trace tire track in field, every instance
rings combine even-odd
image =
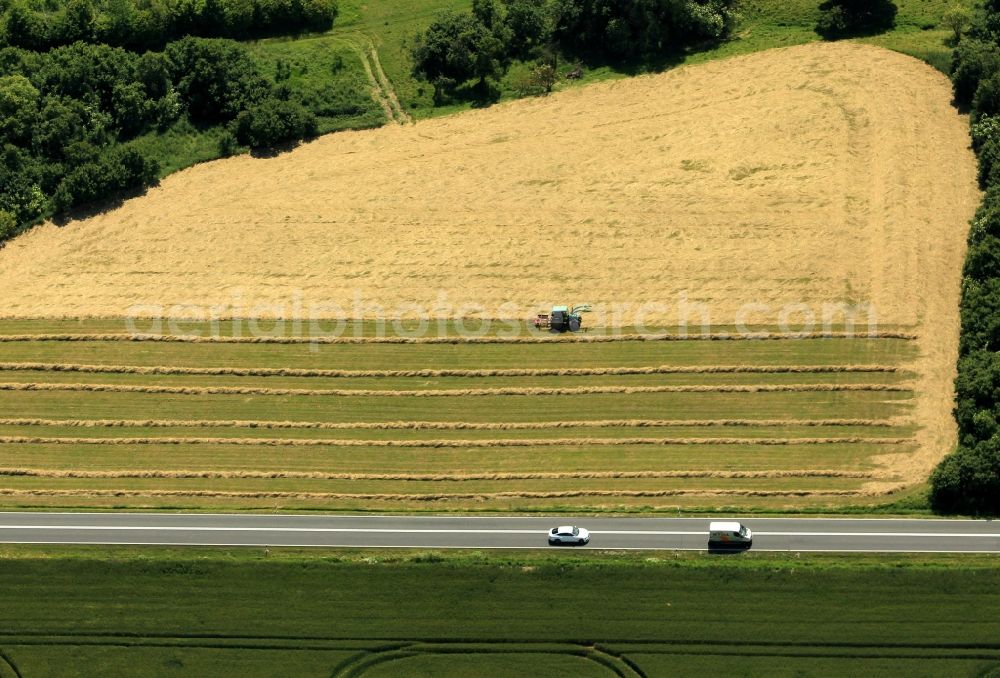
[[[514,439],[469,439],[387,440],[300,438],[238,438],[216,437],[128,437],[106,438],[80,437],[0,436],[0,444],[128,446],[126,445],[219,445],[269,447],[356,447],[379,448],[447,448],[451,449],[474,448],[549,447],[677,445],[706,446],[726,445],[769,446],[849,444],[880,445],[900,445],[914,442],[913,437],[866,437],[862,436],[789,438],[691,437],[566,438]]]
[[[844,373],[896,373],[901,370],[894,366],[878,365],[671,365],[624,367],[567,368],[454,369],[374,370],[201,367],[71,364],[66,363],[0,362],[0,371],[28,371],[160,375],[257,376],[347,378],[424,378],[465,377],[476,378],[499,377],[588,376],[611,376],[673,374],[768,374],[807,373],[823,374]]]
[[[878,489],[842,490],[705,490],[681,489],[649,490],[597,490],[545,491],[512,491],[496,492],[412,494],[400,493],[336,493],[273,491],[178,490],[88,489],[36,489],[0,488],[0,496],[19,497],[145,497],[149,498],[164,497],[247,499],[330,500],[435,502],[459,500],[481,501],[511,499],[555,499],[589,497],[620,498],[707,497],[852,497],[885,495],[905,488],[906,484],[886,484]]]
[[[383,69],[377,49],[373,41],[369,38],[367,42],[368,54],[375,77],[378,82],[383,95],[388,101],[390,106],[395,114],[395,121],[401,124],[411,123],[412,119],[406,112],[399,100],[396,92],[390,80]]]
[[[754,341],[852,339],[897,339],[916,342],[918,334],[894,331],[879,331],[860,334],[849,332],[767,332],[736,334],[724,332],[683,335],[673,334],[634,334],[534,336],[435,336],[425,337],[374,336],[364,337],[332,336],[215,336],[130,333],[94,333],[90,334],[52,333],[0,335],[0,343],[51,341],[56,342],[137,342],[259,344],[440,344],[447,345],[470,344],[532,344],[691,341]]]
[[[315,471],[265,471],[169,470],[113,470],[101,471],[24,468],[0,468],[0,477],[80,478],[97,479],[290,479],[368,481],[443,482],[527,480],[590,479],[694,479],[702,478],[731,479],[822,478],[874,479],[895,479],[889,473],[875,471],[870,472],[823,469],[736,471],[623,471],[533,472],[495,472],[450,474],[388,473],[339,473]]]
[[[399,397],[432,398],[496,396],[561,396],[617,394],[716,393],[875,392],[912,393],[912,387],[904,384],[787,384],[628,386],[600,386],[555,388],[533,387],[521,388],[515,387],[460,389],[393,390],[389,389],[317,389],[210,386],[203,387],[183,386],[71,383],[0,382],[0,391],[20,391],[102,392],[186,395],[244,395],[289,396],[374,397]]]
[[[355,35],[344,39],[356,53],[360,59],[371,89],[371,96],[382,109],[389,123],[405,124],[413,121],[399,102],[398,97],[389,79],[383,70],[376,46],[371,38],[365,35]]]
[[[382,109],[389,123],[396,122],[393,110],[379,83],[374,74],[368,55],[364,49],[352,44],[362,64],[370,85],[370,93],[372,98]]]
[[[0,418],[0,426],[30,426],[96,428],[236,428],[267,429],[373,430],[538,430],[580,428],[708,427],[781,427],[804,426],[822,427],[828,426],[873,427],[887,428],[911,425],[910,421],[886,419],[818,419],[809,420],[781,419],[720,419],[686,420],[653,419],[647,420],[626,419],[618,420],[572,420],[529,422],[449,422],[415,421],[361,422],[268,421],[262,420],[156,420],[95,419],[90,420],[23,418]]]

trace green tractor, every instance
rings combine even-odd
[[[577,332],[581,330],[582,324],[582,313],[591,311],[591,307],[588,303],[571,307],[565,306],[554,306],[549,314],[538,314],[533,323],[536,329],[545,329],[554,333]]]

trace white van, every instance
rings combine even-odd
[[[749,548],[752,544],[752,531],[741,523],[733,521],[728,522],[711,522],[709,526],[709,547],[738,548]]]

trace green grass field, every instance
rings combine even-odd
[[[279,60],[291,66],[290,86],[305,90],[310,101],[320,103],[319,126],[321,133],[350,129],[367,129],[392,120],[406,121],[453,113],[470,108],[471,102],[460,102],[435,108],[432,99],[432,87],[413,78],[409,53],[413,36],[427,27],[440,11],[469,9],[470,0],[381,0],[374,2],[343,0],[340,4],[340,15],[331,31],[294,38],[273,38],[251,42],[251,47],[266,76],[275,79]],[[816,0],[746,0],[740,25],[733,40],[719,46],[674,57],[670,65],[690,64],[774,48],[821,40],[814,30],[818,13]],[[899,10],[895,30],[861,40],[914,56],[947,73],[952,49],[947,43],[949,32],[939,25],[941,17],[952,4],[971,5],[971,0],[895,0]],[[199,130],[184,122],[163,133],[140,138],[134,143],[157,154],[163,176],[189,165],[218,157],[219,129]],[[559,87],[577,86],[606,79],[628,77],[636,68],[618,69],[600,64],[585,69],[581,80],[560,82]],[[518,97],[514,84],[526,68],[517,63],[499,85],[502,101]],[[566,63],[561,70],[568,72],[574,65]]]
[[[0,321],[0,445],[0,505],[11,507],[130,507],[211,509],[546,510],[644,511],[715,508],[842,510],[846,506],[884,504],[898,500],[900,466],[916,448],[919,429],[912,417],[915,346],[906,338],[831,338],[755,340],[553,341],[538,343],[371,343],[371,327],[360,327],[361,343],[332,344],[121,341],[114,321]],[[191,324],[182,330],[191,336],[207,328]]]
[[[724,559],[705,555],[585,558],[563,553],[528,555],[354,553],[244,550],[224,551],[24,547],[1,547],[0,560],[0,676],[170,675],[320,676],[473,675],[659,676],[725,672],[740,675],[988,676],[1000,669],[1000,570],[992,556],[815,556],[805,560],[751,553]]]

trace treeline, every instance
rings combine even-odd
[[[559,56],[588,61],[615,62],[654,61],[698,44],[714,43],[728,38],[736,21],[736,0],[599,0],[474,0],[471,12],[462,13],[448,12],[439,15],[426,31],[418,35],[412,50],[414,76],[434,85],[436,103],[465,83],[476,81],[481,94],[506,73],[513,60],[537,61],[534,76],[542,89],[551,90],[556,62]]]
[[[0,170],[0,242],[37,219],[153,184],[158,176],[157,159],[145,156],[130,142],[141,134],[166,129],[184,116],[199,124],[228,126],[222,142],[224,154],[242,146],[266,146],[314,135],[317,119],[286,88],[269,84],[244,46],[231,40],[188,37],[169,44],[163,52],[135,53],[119,48],[80,42],[43,53],[15,48],[0,49],[0,146],[4,157]]]
[[[121,47],[136,51],[162,49],[167,43],[186,36],[241,38],[290,33],[308,30],[324,31],[330,28],[338,12],[337,0],[67,0],[53,5],[42,0],[0,0],[0,46],[13,46],[36,51],[42,51],[80,41]]]
[[[955,411],[959,432],[958,449],[942,461],[931,477],[931,504],[936,511],[980,515],[1000,515],[1000,353],[1000,188],[1000,0],[989,0],[978,12],[966,33],[962,35],[953,55],[952,77],[956,102],[971,109],[973,148],[978,158],[980,183],[985,190],[984,199],[971,224],[962,288],[960,354],[956,384],[957,397]]]
[[[816,27],[816,32],[828,39],[834,39],[879,33],[893,28],[898,10],[893,0],[826,0],[819,5],[820,17]]]

